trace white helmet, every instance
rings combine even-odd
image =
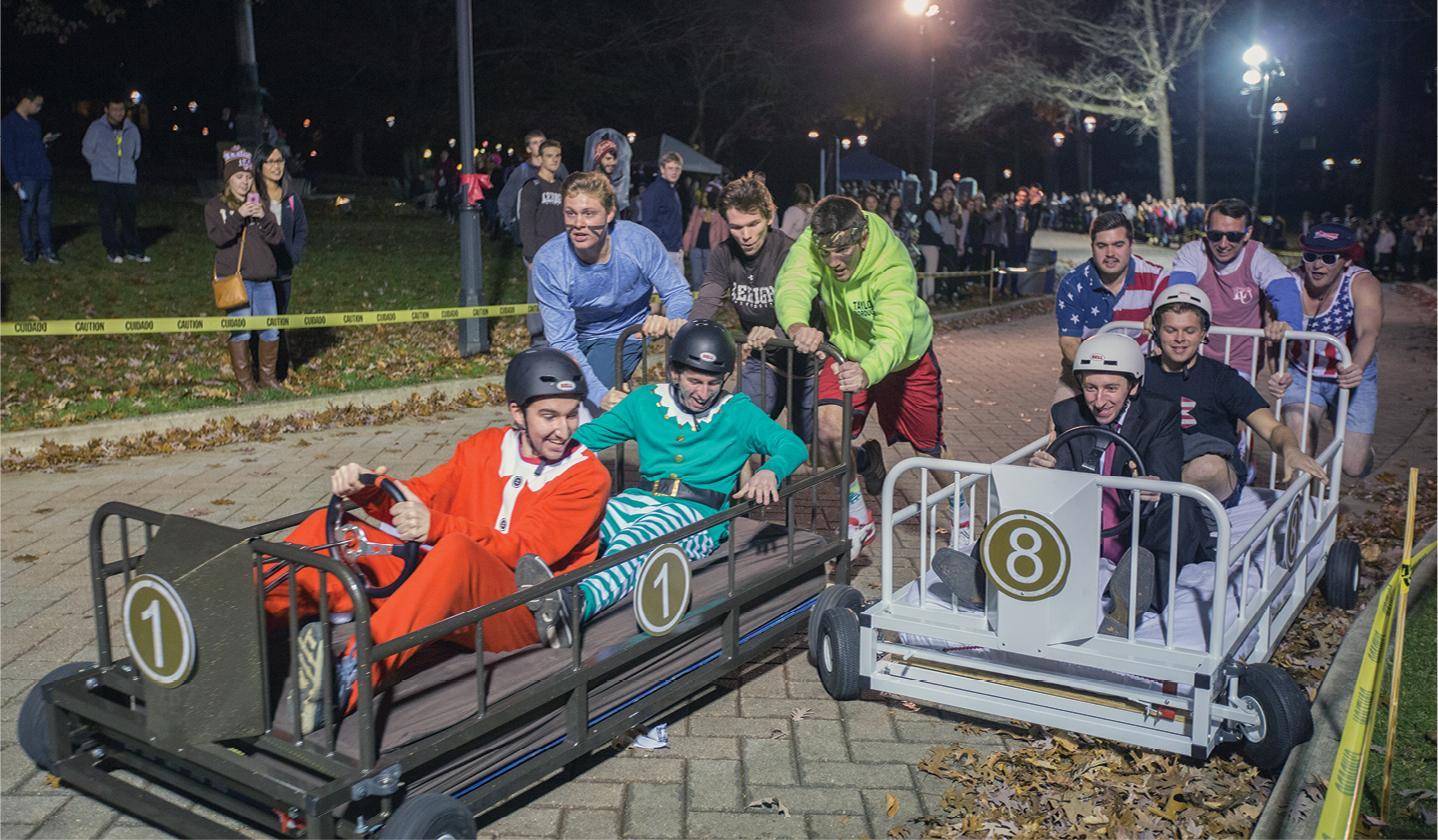
[[[1137,342],[1128,336],[1114,332],[1096,334],[1083,341],[1078,348],[1073,365],[1074,374],[1089,372],[1098,373],[1115,373],[1125,375],[1136,381],[1142,381],[1145,369],[1145,358]]]
[[[1197,307],[1203,314],[1203,327],[1206,331],[1211,324],[1212,316],[1212,308],[1210,300],[1207,294],[1195,284],[1171,284],[1153,299],[1151,309],[1156,328],[1159,310],[1166,305],[1181,303]]]

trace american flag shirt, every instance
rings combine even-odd
[[[1148,316],[1153,298],[1168,285],[1168,271],[1158,264],[1137,255],[1132,255],[1123,286],[1117,296],[1108,290],[1092,260],[1087,260],[1066,274],[1057,289],[1055,310],[1059,335],[1087,339],[1111,321],[1144,321]],[[1147,346],[1148,334],[1134,336],[1142,348]]]
[[[1351,288],[1353,277],[1368,270],[1357,265],[1350,265],[1338,281],[1338,288],[1332,301],[1324,311],[1305,318],[1304,330],[1325,333],[1341,339],[1346,346],[1352,349],[1356,335],[1354,327],[1355,309]],[[1334,345],[1320,342],[1316,351],[1312,376],[1318,379],[1337,380],[1339,361]],[[1289,346],[1289,357],[1290,365],[1303,373],[1307,374],[1308,347],[1306,342],[1292,342]]]

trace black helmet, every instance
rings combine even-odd
[[[505,390],[507,400],[522,407],[537,399],[552,397],[586,398],[587,393],[586,384],[581,370],[577,363],[564,352],[552,347],[532,347],[517,354],[510,360],[505,377]]]
[[[714,321],[706,320],[696,320],[685,323],[671,339],[669,353],[670,367],[681,366],[705,373],[727,375],[732,371],[735,357],[735,344],[723,327]]]

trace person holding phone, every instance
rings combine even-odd
[[[275,217],[261,201],[255,185],[251,155],[237,144],[224,151],[221,192],[205,205],[204,217],[207,234],[216,248],[214,273],[218,278],[240,272],[247,292],[249,304],[226,311],[229,316],[278,315],[273,279],[278,272],[272,247],[284,244],[283,233]],[[227,344],[233,370],[243,398],[257,390],[249,355],[250,331],[231,332]],[[266,329],[259,332],[259,386],[268,389],[280,388],[275,373],[278,351],[278,329]],[[256,241],[248,241],[251,230],[256,234]]]

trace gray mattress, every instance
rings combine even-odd
[[[475,716],[478,708],[473,651],[439,643],[428,647],[403,668],[400,681],[377,695],[376,708],[382,755]],[[427,774],[424,783],[408,782],[411,793],[431,789],[452,789],[563,735],[563,708],[526,718],[496,734],[472,750]],[[681,672],[721,647],[717,626],[642,660],[589,692],[590,719],[623,704],[638,693]],[[484,654],[489,710],[513,694],[567,668],[572,661],[572,651],[536,646],[502,654]],[[788,563],[787,532],[783,526],[741,518],[735,523],[736,589],[783,571]],[[794,536],[794,556],[813,566],[794,586],[743,608],[740,635],[749,633],[806,602],[826,586],[824,569],[811,559],[825,547],[823,539],[811,532],[797,531]],[[584,626],[583,661],[587,664],[601,661],[648,636],[638,631],[628,599]],[[725,598],[728,583],[727,541],[702,563],[694,566],[690,614]],[[359,728],[353,715],[341,724],[336,750],[341,756],[357,757]],[[292,729],[287,680],[276,711],[274,733],[284,738]],[[334,633],[336,645],[342,645],[353,632],[342,626]],[[684,621],[673,632],[683,633]]]

